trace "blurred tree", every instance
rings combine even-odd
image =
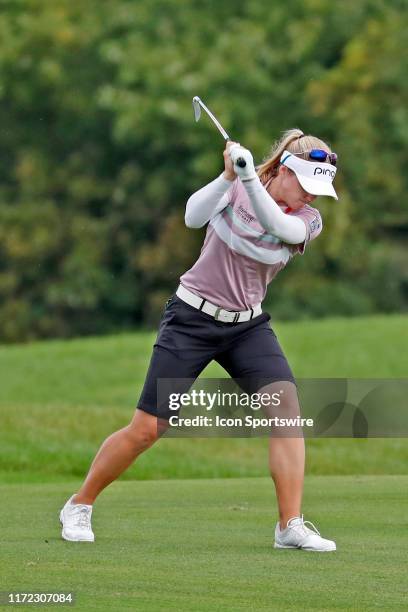
[[[339,262],[339,273],[343,281],[363,293],[373,308],[388,312],[406,308],[408,299],[408,272],[405,264],[408,229],[408,208],[406,204],[406,194],[408,190],[408,175],[405,170],[407,160],[408,140],[408,55],[401,50],[408,48],[408,13],[399,11],[397,2],[395,9],[390,6],[366,21],[359,35],[351,39],[345,47],[341,61],[321,80],[310,85],[309,98],[314,101],[313,114],[318,118],[331,114],[338,148],[341,153],[342,190],[347,202],[353,203],[348,208],[347,236],[333,249],[333,254]],[[347,257],[341,257],[347,244]]]
[[[260,0],[226,2],[174,0],[118,0],[114,3],[29,0],[2,3],[0,18],[0,108],[2,120],[0,144],[0,338],[4,341],[102,332],[153,321],[183,271],[195,261],[204,234],[183,228],[184,205],[188,195],[222,171],[222,140],[207,120],[194,124],[190,99],[197,93],[209,103],[233,137],[252,149],[258,161],[267,154],[272,140],[288,127],[298,126],[329,140],[341,155],[338,185],[342,203],[322,202],[326,230],[304,258],[297,257],[269,291],[269,302],[278,317],[322,316],[332,312],[350,314],[406,307],[406,278],[401,271],[406,208],[402,207],[406,181],[403,165],[406,142],[406,57],[400,51],[406,47],[406,16],[399,1],[365,0],[329,4],[320,0],[293,0],[267,6]]]

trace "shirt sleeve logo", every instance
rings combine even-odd
[[[316,217],[309,223],[311,233],[320,229],[321,224],[318,216],[314,216]]]

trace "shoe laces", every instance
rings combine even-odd
[[[74,524],[76,527],[85,528],[89,529],[91,525],[90,520],[91,513],[89,508],[83,505],[79,505],[76,509],[74,504],[73,514],[75,518],[74,520]]]
[[[299,519],[301,522],[294,524],[290,524],[293,519],[289,519],[287,526],[295,530],[300,534],[303,535],[316,534],[320,536],[320,533],[315,526],[311,521],[304,521],[303,516],[294,518]],[[311,528],[308,527],[307,524],[311,526]]]

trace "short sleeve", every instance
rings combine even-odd
[[[304,221],[306,228],[306,237],[304,242],[295,246],[295,252],[302,254],[305,252],[306,245],[317,237],[321,233],[323,225],[321,216],[318,210],[309,206],[306,206],[298,211],[291,214],[300,218]]]

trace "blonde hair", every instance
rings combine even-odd
[[[323,141],[311,135],[306,135],[299,129],[296,128],[285,131],[277,142],[273,144],[269,155],[257,169],[257,173],[263,185],[272,178],[277,176],[279,167],[280,159],[285,149],[298,157],[307,160],[309,159],[308,154],[313,149],[322,149],[330,153],[332,152],[329,146]]]

